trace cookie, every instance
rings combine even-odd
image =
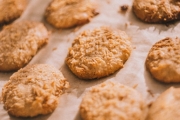
[[[23,12],[25,9],[27,5],[27,0],[0,0],[0,12],[1,10],[0,17],[0,24],[8,23],[20,17]]]
[[[134,0],[133,5],[133,10],[136,16],[140,19],[145,22],[152,23],[163,23],[172,21],[180,19],[180,1],[176,0]]]
[[[43,24],[38,22],[27,21],[23,21],[21,22],[16,22],[3,28],[3,29],[0,33],[0,71],[4,71],[2,72],[8,71],[12,71],[17,70],[25,66],[32,58],[37,52],[39,48],[40,48],[45,44],[47,43],[49,37],[49,33]]]
[[[140,94],[135,90],[131,88],[115,82],[106,82],[94,87],[87,93],[85,95],[82,99],[82,101],[80,105],[80,114],[83,119],[84,120],[143,120],[146,116],[146,110],[147,112],[146,104],[144,100]]]
[[[153,46],[149,52],[149,53],[146,60],[146,64],[147,70],[151,73],[154,78],[162,82],[169,83],[175,83],[180,82],[180,39],[178,38],[166,38],[162,40],[161,40],[153,45]]]
[[[57,28],[68,28],[73,27],[77,25],[81,25],[86,23],[90,21],[90,19],[96,15],[98,13],[94,11],[96,10],[95,5],[90,1],[92,0],[53,0],[47,8],[45,13],[45,17],[46,19],[49,23]]]
[[[180,106],[180,98],[179,94],[180,92],[180,88],[176,88],[172,87],[170,88],[160,95],[155,101],[150,108],[148,115],[147,120],[179,120],[180,116],[179,110]]]
[[[33,65],[29,65],[24,68],[20,69],[19,71],[15,73],[11,76],[9,81],[5,84],[2,90],[2,97],[5,109],[9,112],[8,113],[14,116],[19,117],[34,117],[34,116],[47,114],[53,112],[58,105],[59,98],[61,94],[63,94],[64,89],[68,88],[69,84],[64,77],[60,71],[53,67],[49,65],[43,64],[37,64]]]
[[[72,72],[77,76],[82,79],[92,79],[104,77],[109,75],[112,74],[118,70],[123,67],[124,64],[129,57],[131,52],[131,43],[130,39],[127,34],[123,31],[118,30],[107,27],[99,27],[101,28],[96,28],[93,30],[86,30],[79,34],[75,39],[72,45],[66,58],[66,63]]]

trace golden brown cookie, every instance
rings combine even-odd
[[[148,115],[147,120],[179,120],[180,118],[179,107],[180,109],[180,97],[179,92],[180,94],[180,88],[174,88],[172,87],[170,88],[160,95],[155,101],[150,108]]]
[[[135,90],[131,88],[115,82],[106,82],[94,87],[84,96],[80,105],[80,113],[83,120],[144,120],[146,116],[146,109],[147,111],[146,105],[141,95]]]
[[[91,18],[95,16],[96,15],[95,8],[94,4],[90,1],[92,0],[52,0],[52,1],[48,7],[47,8],[45,13],[45,17],[46,19],[49,23],[57,28],[69,28],[74,26],[83,24],[89,22]]]
[[[36,116],[42,114],[47,114],[53,112],[58,105],[59,98],[62,93],[63,93],[64,89],[69,87],[69,84],[64,77],[60,71],[53,67],[49,65],[43,64],[36,64],[34,65],[29,65],[24,68],[20,69],[19,71],[15,73],[11,76],[9,81],[5,84],[2,90],[2,97],[5,109],[9,112],[8,113],[14,116],[21,117],[31,117]]]
[[[131,43],[130,39],[127,34],[123,31],[118,30],[107,27],[101,27],[93,30],[88,30],[84,31],[76,37],[70,49],[66,59],[66,63],[73,73],[79,77],[79,78],[86,79],[91,79],[104,77],[114,73],[116,71],[123,67],[124,64],[129,57],[131,52]]]
[[[23,12],[25,9],[27,5],[27,0],[0,0],[0,12],[1,10],[0,15],[0,24],[2,24],[10,22],[20,17]]]
[[[178,0],[134,0],[133,5],[133,10],[136,16],[140,19],[145,22],[154,23],[160,23],[167,22],[175,20],[180,19],[180,1]]]
[[[10,71],[17,70],[25,66],[32,58],[37,52],[39,48],[40,48],[45,44],[48,42],[49,37],[49,33],[43,24],[38,22],[24,21],[23,22],[19,21],[21,22],[16,22],[3,28],[3,29],[0,33],[0,71]]]
[[[166,38],[162,40],[161,40],[153,45],[153,46],[149,52],[149,53],[146,60],[146,66],[149,71],[152,75],[153,77],[162,82],[169,83],[173,83],[180,82],[180,39],[178,38]]]

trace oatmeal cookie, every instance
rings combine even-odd
[[[95,5],[90,1],[92,0],[53,0],[47,8],[45,13],[45,17],[46,19],[49,23],[57,28],[69,28],[74,26],[83,24],[89,22],[91,18],[95,16],[97,14],[95,10],[96,9]]]
[[[72,45],[66,58],[66,63],[73,73],[82,79],[92,79],[104,77],[114,73],[115,72],[124,66],[125,61],[126,62],[130,55],[131,51],[131,42],[129,36],[123,31],[118,30],[107,27],[99,27],[101,28],[96,28],[93,30],[86,30],[79,34],[75,39]]]
[[[32,58],[37,52],[39,48],[40,48],[45,44],[48,42],[49,37],[49,33],[43,24],[38,22],[26,21],[20,21],[4,27],[2,31],[0,33],[0,71],[4,71],[2,72],[8,71],[12,71],[17,70],[25,66]]]
[[[148,115],[147,120],[179,120],[180,116],[179,110],[180,106],[180,97],[179,92],[180,94],[180,88],[174,88],[172,87],[170,88],[160,95],[155,101],[150,108]]]
[[[133,10],[136,16],[143,21],[151,23],[163,23],[180,19],[180,1],[178,0],[134,0],[133,6]]]
[[[9,112],[8,113],[14,116],[21,117],[33,117],[42,114],[47,114],[53,112],[54,110],[58,105],[59,98],[65,89],[69,87],[69,84],[64,77],[60,71],[53,67],[49,65],[45,64],[36,64],[34,65],[29,65],[24,68],[20,69],[19,71],[15,73],[11,76],[9,81],[5,84],[2,90],[2,97],[5,109]]]
[[[27,5],[27,0],[0,0],[0,12],[1,10],[0,15],[0,24],[8,23],[20,17],[23,12],[25,9]]]
[[[154,78],[162,82],[169,83],[173,83],[180,82],[180,39],[178,38],[166,38],[162,40],[161,40],[153,45],[153,46],[149,52],[149,53],[146,60],[146,66],[147,68]]]
[[[147,110],[146,103],[145,103],[143,98],[142,97],[137,91],[132,88],[123,85],[115,82],[106,82],[92,88],[89,92],[85,94],[80,105],[80,113],[83,120],[144,120],[146,116]]]

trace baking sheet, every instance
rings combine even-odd
[[[48,44],[42,48],[32,60],[29,64],[40,63],[44,63],[52,65],[61,70],[64,75],[68,80],[70,84],[71,88],[66,91],[66,93],[61,96],[59,100],[59,106],[52,114],[34,117],[35,118],[26,118],[27,120],[81,120],[79,113],[79,107],[82,97],[87,90],[94,86],[106,81],[116,81],[128,86],[133,87],[141,93],[146,101],[149,103],[154,100],[157,96],[165,90],[172,86],[178,87],[180,84],[165,84],[155,81],[151,76],[146,70],[144,63],[149,50],[154,43],[166,37],[180,37],[179,34],[180,25],[179,22],[172,23],[167,25],[161,24],[147,24],[140,21],[136,18],[132,12],[131,8],[133,0],[95,0],[98,4],[98,10],[100,14],[92,19],[90,23],[84,25],[79,27],[68,29],[56,29],[50,25],[45,21],[43,16],[45,9],[51,0],[30,0],[27,8],[23,14],[18,20],[27,20],[40,21],[44,23],[45,25],[52,33]],[[88,29],[92,29],[101,26],[105,26],[105,25],[120,29],[126,31],[128,35],[132,38],[133,50],[129,59],[126,63],[123,69],[108,77],[91,81],[87,81],[81,80],[74,76],[64,63],[65,58],[68,52],[68,49],[71,45],[74,37],[78,35],[82,31]],[[7,113],[4,109],[2,103],[0,103],[0,120],[24,120],[25,118],[17,118],[9,115]],[[0,93],[3,86],[8,80],[13,73],[0,73]],[[128,5],[129,7],[127,12],[123,13],[119,12],[121,5]]]

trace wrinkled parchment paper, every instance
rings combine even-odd
[[[59,105],[57,109],[51,114],[47,115],[41,115],[34,118],[18,118],[8,115],[4,109],[2,103],[0,103],[0,120],[25,120],[23,119],[32,120],[81,120],[79,113],[79,107],[82,97],[91,87],[99,84],[106,81],[116,81],[128,86],[133,87],[142,94],[145,100],[149,103],[154,100],[157,96],[165,90],[172,86],[178,87],[180,84],[165,84],[155,81],[147,71],[145,67],[145,60],[148,53],[153,44],[163,38],[168,37],[180,37],[179,30],[180,30],[180,26],[179,22],[172,23],[167,25],[163,24],[147,24],[142,22],[135,17],[131,9],[132,3],[133,0],[95,0],[98,4],[98,10],[100,14],[92,19],[90,23],[84,25],[79,27],[68,29],[56,29],[50,25],[45,21],[43,16],[45,11],[45,9],[51,0],[29,0],[28,6],[19,20],[27,20],[40,21],[44,23],[48,30],[52,32],[49,42],[46,46],[43,47],[31,61],[29,64],[39,63],[43,63],[50,64],[61,70],[64,75],[68,80],[70,84],[71,88],[66,91],[59,99]],[[133,50],[130,57],[123,68],[114,74],[108,77],[91,81],[87,81],[81,80],[74,76],[65,64],[64,60],[68,52],[68,49],[71,45],[74,37],[78,35],[82,31],[88,29],[92,29],[103,25],[109,26],[126,31],[128,35],[132,38]],[[0,93],[3,86],[9,79],[9,77],[14,73],[0,73]],[[128,8],[127,12],[120,12],[120,6],[128,4]]]

